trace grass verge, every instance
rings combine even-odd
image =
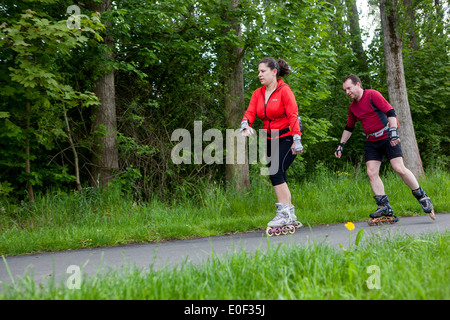
[[[189,190],[181,190],[173,202],[169,204],[156,199],[146,203],[137,203],[114,187],[108,190],[87,189],[74,193],[56,191],[37,196],[34,205],[25,204],[15,205],[0,200],[0,255],[11,255],[136,243],[209,236],[263,229],[275,214],[275,198],[273,190],[267,177],[257,177],[253,182],[250,192],[242,193],[224,189],[221,185],[211,185],[200,183]],[[297,207],[296,215],[305,226],[365,220],[376,207],[367,177],[361,174],[358,178],[350,169],[346,172],[324,170],[319,174],[300,182],[290,183],[293,202]],[[422,209],[407,187],[395,173],[388,171],[382,177],[395,214],[401,216],[423,214]],[[437,212],[450,212],[450,173],[443,170],[427,171],[427,179],[419,182],[431,198]]]
[[[421,235],[417,237],[401,236],[366,240],[351,250],[339,250],[323,244],[312,244],[299,247],[293,246],[284,246],[270,247],[263,252],[250,253],[242,251],[221,258],[213,256],[209,261],[202,264],[182,263],[178,267],[153,270],[126,269],[111,271],[107,274],[83,278],[79,289],[70,289],[64,282],[58,285],[51,281],[45,285],[36,284],[29,276],[0,293],[0,300],[28,299],[75,300],[105,299],[112,300],[168,299],[173,300],[245,300],[316,299],[337,300],[342,299],[369,300],[429,300],[450,298],[450,261],[448,257],[450,253],[450,232]]]

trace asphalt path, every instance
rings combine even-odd
[[[87,276],[91,277],[112,270],[119,270],[123,268],[136,267],[144,270],[151,267],[155,270],[166,267],[174,267],[183,262],[201,263],[213,257],[225,257],[241,250],[252,252],[259,250],[265,251],[269,247],[281,245],[292,246],[300,246],[318,242],[324,243],[334,247],[340,248],[340,244],[347,248],[349,241],[349,232],[345,227],[344,223],[331,225],[323,225],[298,229],[293,235],[266,237],[265,232],[261,231],[186,240],[166,241],[164,242],[66,251],[5,257],[0,262],[0,289],[17,281],[25,276],[30,276],[38,283],[45,283],[51,278],[60,283],[67,280],[76,270],[80,270],[83,277]],[[450,230],[450,214],[446,213],[436,214],[436,221],[431,220],[428,215],[409,217],[402,217],[396,224],[370,227],[366,222],[355,223],[355,228],[351,233],[354,242],[356,235],[360,229],[365,229],[363,241],[382,241],[383,237],[388,237],[396,235],[409,235],[413,236],[431,232],[442,232]]]

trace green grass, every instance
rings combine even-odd
[[[106,274],[93,277],[82,277],[80,289],[70,289],[63,280],[60,285],[50,281],[46,284],[37,284],[29,277],[25,277],[13,286],[7,286],[0,294],[0,300],[27,299],[121,299],[147,299],[196,300],[200,299],[217,300],[239,299],[247,300],[304,299],[411,300],[446,300],[450,298],[450,248],[449,244],[450,232],[421,235],[416,237],[398,236],[387,238],[366,239],[351,251],[335,249],[323,244],[310,244],[299,247],[293,246],[273,246],[264,251],[260,250],[252,254],[242,251],[223,257],[213,257],[208,261],[199,265],[183,262],[175,268],[151,269],[144,271],[132,268],[112,271]],[[368,284],[375,284],[378,270],[379,288],[369,288]]]
[[[201,183],[186,190],[179,191],[173,202],[168,204],[156,199],[146,203],[135,203],[131,197],[123,195],[121,191],[113,188],[109,190],[87,189],[74,193],[56,191],[37,196],[35,205],[24,204],[16,205],[0,200],[0,255],[10,255],[135,243],[209,236],[263,229],[275,214],[275,195],[267,177],[258,176],[252,180],[252,191],[245,193],[239,193],[225,189],[218,185]],[[356,178],[352,168],[343,173],[325,170],[311,178],[290,184],[293,202],[297,207],[296,214],[304,225],[313,225],[365,220],[376,207],[367,177],[363,173]],[[423,214],[422,209],[407,187],[395,173],[389,171],[382,177],[395,214],[401,216]],[[442,170],[427,171],[427,179],[419,182],[432,200],[437,212],[450,212],[450,173]]]

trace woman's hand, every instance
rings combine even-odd
[[[303,149],[299,150],[300,151],[295,151],[295,142],[294,142],[291,148],[292,152],[292,154],[296,155],[299,154],[303,153]]]
[[[254,134],[254,130],[250,127],[248,127],[246,128],[241,131],[241,135],[245,137],[246,137],[250,136]]]
[[[241,122],[241,127],[240,131],[242,136],[246,137],[251,136],[254,132],[254,131],[249,125],[248,121],[246,120]]]
[[[296,134],[295,134],[293,138],[294,142],[291,148],[293,154],[295,155],[299,154],[303,152],[303,147],[301,143],[301,139],[300,135]]]

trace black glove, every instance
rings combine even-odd
[[[345,144],[345,142],[339,142],[337,145],[335,152],[337,155],[338,153],[339,152],[343,153],[343,147]]]

